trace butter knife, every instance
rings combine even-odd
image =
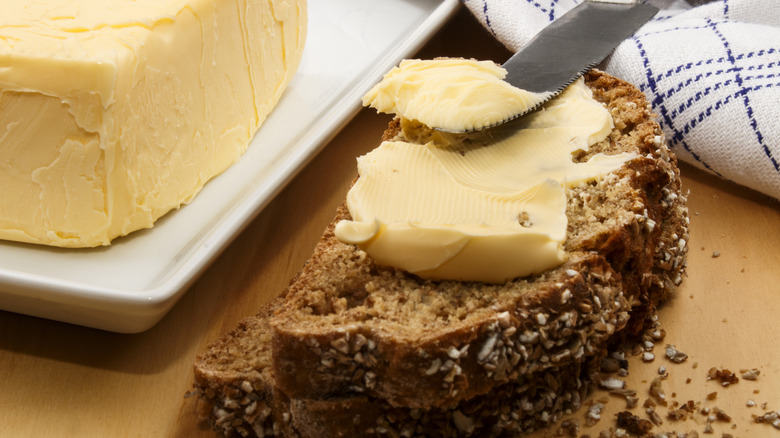
[[[561,92],[569,85],[607,57],[614,49],[657,13],[659,9],[654,6],[635,2],[599,1],[588,0],[580,4],[544,28],[522,48],[503,64],[508,73],[505,80],[516,87],[536,93],[547,93],[547,99],[523,112],[500,123],[515,119],[538,108],[545,102]]]

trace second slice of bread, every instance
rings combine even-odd
[[[598,352],[582,363],[577,362],[528,375],[498,387],[488,395],[474,397],[449,408],[433,408],[423,409],[395,407],[383,400],[361,395],[316,399],[290,398],[276,386],[270,365],[271,357],[268,317],[283,302],[283,296],[270,303],[256,316],[241,322],[237,328],[225,334],[197,359],[195,366],[195,380],[199,391],[201,416],[208,419],[212,428],[226,436],[277,436],[318,438],[360,436],[434,436],[445,437],[468,436],[513,436],[550,425],[564,413],[578,409],[590,386],[604,352]]]

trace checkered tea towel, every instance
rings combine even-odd
[[[680,159],[727,179],[780,199],[780,0],[645,0],[661,9],[656,16],[616,49],[600,68],[639,87],[647,96],[672,148]],[[476,18],[503,44],[512,51],[519,49],[542,28],[583,0],[461,0]]]

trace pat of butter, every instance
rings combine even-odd
[[[631,154],[607,155],[597,154],[583,164],[573,161],[572,154],[606,138],[613,126],[609,112],[594,99],[581,78],[545,107],[522,121],[522,129],[508,129],[468,136],[431,136],[436,140],[421,144],[404,141],[390,141],[358,159],[359,178],[348,194],[346,202],[353,220],[337,223],[336,237],[343,242],[357,245],[368,253],[378,264],[392,266],[426,278],[498,283],[547,270],[563,263],[566,257],[563,246],[566,236],[566,190],[569,186],[600,177],[618,168],[636,155]]]
[[[408,120],[416,120],[429,127],[458,132],[474,130],[494,125],[536,106],[551,93],[534,93],[514,87],[502,80],[506,77],[506,71],[492,62],[461,59],[442,59],[438,60],[405,60],[385,75],[382,81],[371,89],[363,98],[364,105],[372,107],[383,113],[396,114]]]
[[[206,182],[236,161],[280,97],[299,65],[306,33],[306,0],[274,0],[265,2],[186,0],[79,0],[40,2],[0,0],[0,171],[0,239],[67,247],[89,247],[109,244],[114,238],[152,225],[159,217],[193,199]]]

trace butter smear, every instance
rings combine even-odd
[[[393,266],[424,278],[499,283],[551,269],[563,263],[567,257],[563,247],[566,236],[566,188],[608,174],[636,156],[632,154],[604,155],[598,153],[582,164],[572,160],[572,154],[606,138],[614,127],[611,115],[593,96],[581,78],[540,110],[525,117],[515,127],[464,136],[426,135],[420,119],[406,120],[408,114],[421,114],[417,105],[430,108],[445,107],[450,115],[458,113],[450,98],[449,83],[420,79],[425,85],[425,99],[417,99],[416,93],[393,81],[381,83],[365,97],[367,102],[375,101],[371,96],[382,95],[395,102],[396,108],[404,108],[401,119],[406,135],[398,140],[384,142],[376,149],[358,159],[359,178],[347,195],[347,204],[352,220],[338,222],[335,232],[341,242],[358,245],[380,265]],[[453,61],[404,61],[405,69],[437,74],[437,65],[449,70]],[[483,62],[458,60],[458,64],[482,69]],[[447,104],[433,102],[440,94]],[[459,127],[462,120],[455,116],[452,122]],[[415,63],[425,63],[425,68],[415,68]],[[417,88],[417,82],[411,82],[408,87]]]

